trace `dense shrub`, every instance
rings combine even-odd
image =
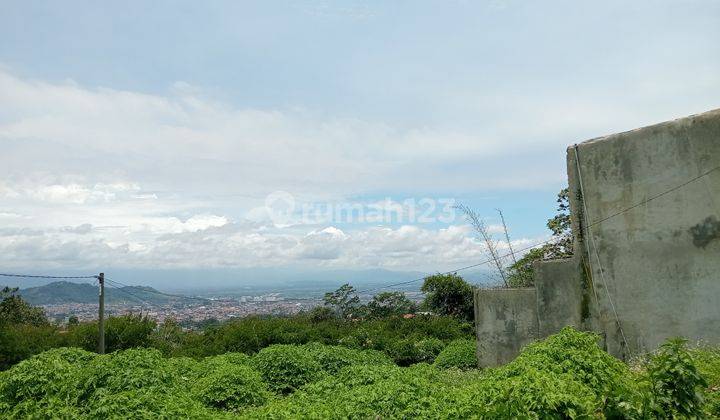
[[[707,386],[705,394],[705,411],[708,417],[713,418],[720,418],[720,348],[715,347],[701,346],[691,352],[696,366],[701,374],[707,382]]]
[[[286,394],[294,391],[301,386],[308,383],[319,379],[323,368],[318,361],[314,359],[312,355],[308,350],[301,347],[289,345],[273,345],[262,350],[252,358],[252,366],[259,371],[274,392]]]
[[[247,413],[250,418],[280,418],[284,419],[307,418],[438,418],[438,404],[446,395],[438,371],[426,365],[417,365],[407,369],[394,368],[379,370],[377,366],[348,367],[340,377],[328,377],[320,381],[309,385],[287,398],[273,401],[265,406]],[[350,378],[359,373],[364,380],[347,383],[343,379]]]
[[[685,346],[686,340],[680,339],[673,339],[662,345],[648,365],[647,370],[652,390],[652,409],[658,417],[673,418],[701,417],[703,410],[703,399],[701,391],[707,384],[706,380],[700,373],[694,363],[692,356]]]
[[[249,406],[258,406],[264,404],[271,395],[266,384],[259,373],[248,366],[243,364],[223,363],[215,362],[213,370],[199,379],[194,385],[194,392],[200,401],[208,407],[230,411],[237,411]]]
[[[104,394],[97,399],[97,403],[87,409],[83,417],[91,419],[144,419],[148,420],[161,419],[171,420],[176,419],[207,419],[220,417],[221,413],[213,412],[207,409],[198,401],[192,398],[188,391],[177,389],[170,389],[163,391],[155,389],[135,389],[120,392]]]
[[[37,400],[49,395],[56,395],[68,390],[63,387],[66,387],[78,365],[87,363],[93,359],[96,355],[77,348],[59,348],[44,352],[21,362],[8,373],[0,384],[0,399],[10,404],[15,404],[25,400]]]
[[[669,342],[637,371],[610,356],[597,345],[598,336],[568,328],[555,335],[526,347],[513,362],[495,369],[445,369],[438,366],[456,366],[475,349],[466,341],[453,341],[436,359],[435,365],[420,363],[405,368],[393,365],[383,353],[314,343],[303,345],[272,345],[251,357],[238,352],[198,360],[190,358],[166,358],[157,350],[140,348],[97,356],[78,349],[56,349],[33,357],[0,374],[0,418],[42,418],[83,419],[90,418],[203,419],[232,417],[273,419],[320,418],[623,418],[629,419],[717,417],[716,395],[720,381],[720,351],[704,347],[688,352],[681,342]],[[700,393],[707,392],[709,402],[704,405]]]
[[[152,342],[151,335],[155,329],[156,325],[155,321],[145,316],[131,314],[115,317],[109,317],[106,322],[105,329],[105,338],[106,352],[110,352],[140,347],[150,347]],[[97,349],[98,337],[98,326],[97,322],[89,322],[71,326],[68,331],[68,342],[70,345],[83,348],[89,351],[94,351]]]
[[[476,353],[476,344],[475,340],[459,339],[461,340],[455,340],[447,345],[438,355],[435,359],[434,365],[441,368],[453,368],[466,369],[477,368],[478,364]]]
[[[531,378],[538,372],[547,373],[555,377],[561,377],[568,381],[576,382],[578,386],[586,387],[591,390],[596,399],[597,408],[601,410],[609,417],[626,416],[639,410],[640,391],[635,383],[627,365],[602,350],[597,344],[600,338],[597,334],[580,332],[566,326],[562,331],[541,341],[528,345],[517,358],[499,371],[500,378],[526,377]]]
[[[17,363],[34,355],[50,349],[62,347],[67,345],[67,340],[60,333],[57,327],[50,325],[46,325],[36,326],[28,324],[0,324],[0,370],[4,370]]]
[[[218,366],[237,365],[249,365],[251,362],[251,357],[243,353],[232,352],[219,355],[207,357],[202,361],[202,365],[207,368],[214,369]]]
[[[408,366],[415,363],[432,363],[436,357],[443,349],[445,345],[442,341],[434,337],[422,338],[412,337],[395,341],[388,349],[389,354],[398,365],[403,366]]]
[[[355,365],[392,365],[392,360],[384,354],[380,352],[372,350],[364,350],[364,351],[338,346],[330,346],[317,343],[312,343],[302,346],[320,365],[324,371],[332,374],[336,373],[346,366]]]

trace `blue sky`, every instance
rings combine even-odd
[[[490,1],[354,1],[170,2],[3,2],[0,23],[0,266],[17,269],[152,268],[289,267],[340,269],[446,270],[486,259],[486,251],[462,219],[420,222],[403,219],[303,220],[297,209],[348,205],[409,215],[406,199],[435,205],[439,199],[454,199],[475,208],[498,233],[496,208],[503,208],[518,248],[546,238],[545,220],[553,215],[555,194],[565,184],[565,148],[575,142],[720,107],[720,3],[716,1]],[[267,195],[280,191],[291,195],[296,206],[293,214],[278,222],[265,207]]]

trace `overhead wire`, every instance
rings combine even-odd
[[[706,176],[719,169],[719,165],[694,177],[676,186],[648,198],[626,208],[609,215],[592,223],[587,224],[586,227],[589,228],[604,222],[650,202],[682,188]],[[426,277],[415,279],[391,284],[369,289],[362,290],[357,293],[366,293],[413,283],[424,280]],[[552,238],[532,245],[501,256],[498,258],[505,258],[514,254],[529,250],[549,243],[559,239],[557,238]],[[496,260],[491,258],[482,262],[439,273],[437,274],[444,275],[449,274],[468,269],[488,264]]]
[[[116,280],[112,280],[107,277],[104,279],[120,285],[127,288],[131,288],[135,289],[140,290],[146,293],[150,293],[158,295],[183,299],[190,299],[208,302],[212,302],[211,299],[199,297],[182,295],[170,294],[158,291],[154,289],[147,289],[136,286],[131,286],[120,282]]]
[[[112,284],[110,284],[106,285],[110,288],[121,292],[124,293],[145,304],[150,306],[154,306],[158,308],[162,308],[163,307],[159,305],[144,299],[126,290],[122,287],[117,287],[117,286],[113,284],[116,282],[108,281],[107,279],[105,280]]]
[[[57,279],[97,279],[98,275],[78,276],[65,276],[43,275],[17,274],[4,273],[0,273],[0,276],[6,277],[25,278],[34,278]]]

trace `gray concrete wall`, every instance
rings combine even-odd
[[[589,315],[588,299],[583,299],[583,285],[578,264],[574,258],[541,262],[536,262],[534,266],[537,301],[539,336],[544,337],[557,333],[565,326],[572,326],[579,329],[583,327],[583,322]]]
[[[481,367],[493,367],[509,362],[517,355],[521,348],[538,337],[537,298],[535,288],[523,288],[519,289],[475,289],[474,293],[475,307],[475,316],[478,344],[478,359]]]
[[[720,165],[720,109],[703,114],[592,140],[578,145],[578,157],[587,214],[583,209],[574,147],[568,148],[568,168],[574,229],[582,229],[582,242],[576,243],[576,255],[582,256],[589,267],[598,302],[594,317],[598,330],[606,335],[608,350],[619,357],[652,350],[669,337],[678,336],[720,343],[720,169],[693,182],[689,181]],[[663,193],[663,195],[628,211],[622,211]]]

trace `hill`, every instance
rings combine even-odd
[[[98,303],[98,286],[87,283],[76,283],[65,281],[59,281],[40,286],[23,289],[19,292],[23,299],[34,305],[44,305],[78,303]],[[110,304],[131,303],[141,303],[148,302],[152,304],[162,305],[178,301],[189,299],[181,296],[174,296],[166,295],[151,287],[145,286],[127,286],[119,288],[106,287],[106,303]]]

